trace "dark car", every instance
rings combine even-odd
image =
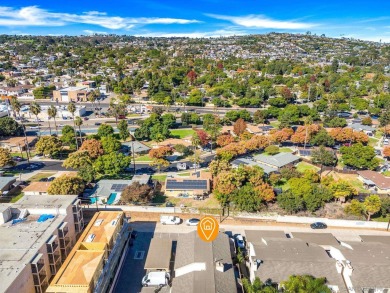
[[[313,223],[309,226],[313,229],[326,229],[327,227],[327,225],[325,223],[321,222],[316,222],[314,223]]]
[[[48,180],[46,181],[51,182],[55,180],[55,177],[50,177],[46,179]]]
[[[83,120],[86,121],[90,119],[88,117],[84,117]]]
[[[176,206],[172,203],[168,201],[169,202],[166,202],[165,206],[168,207],[172,207]]]
[[[188,219],[186,222],[186,225],[189,226],[197,226],[199,224],[200,220],[201,219],[194,218],[190,218],[192,219]]]
[[[102,124],[100,122],[96,122],[94,125],[96,126],[100,126]]]
[[[48,179],[50,178],[42,178],[38,181],[41,182],[48,182],[49,180]]]
[[[19,156],[15,156],[14,158],[13,156],[13,160],[17,162],[25,161],[23,160],[25,159]]]

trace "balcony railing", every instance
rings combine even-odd
[[[42,263],[35,263],[37,264],[32,264],[32,270],[33,274],[37,274],[42,271],[43,267],[44,269],[44,264]]]

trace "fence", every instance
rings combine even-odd
[[[336,167],[330,166],[324,166],[324,164],[321,168],[321,165],[320,164],[316,164],[314,163],[310,160],[306,158],[301,157],[302,161],[307,162],[305,163],[310,163],[310,164],[315,166],[321,169],[322,168],[322,171],[333,171],[338,173],[347,174],[353,174],[357,175],[358,174],[356,170],[340,169]]]

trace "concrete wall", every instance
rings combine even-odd
[[[23,293],[35,293],[35,289],[32,274],[31,267],[28,265],[26,265],[12,284],[7,288],[6,293],[16,293],[14,292]]]

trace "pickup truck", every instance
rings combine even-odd
[[[179,225],[181,223],[181,219],[179,217],[173,216],[161,216],[160,219],[160,223],[164,225]]]

